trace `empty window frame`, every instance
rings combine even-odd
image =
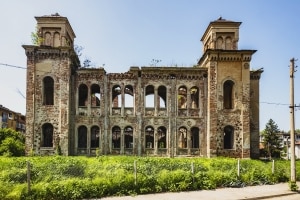
[[[165,86],[159,86],[158,89],[158,99],[157,104],[158,102],[158,108],[166,108],[167,106],[167,90]]]
[[[54,105],[54,82],[53,78],[49,77],[51,76],[46,76],[43,80],[43,104],[46,105]]]
[[[88,88],[85,84],[81,84],[78,89],[78,106],[81,107],[86,107],[88,102]]]
[[[178,130],[178,147],[181,148],[187,148],[187,129],[184,127],[180,127]]]
[[[146,87],[145,94],[145,102],[146,100],[145,104],[146,106],[144,107],[150,108],[154,108],[154,87],[153,85],[149,85]]]
[[[99,107],[100,105],[100,86],[96,84],[93,84],[91,87],[91,106],[94,107]]]
[[[178,88],[178,108],[181,109],[186,109],[187,107],[187,88],[184,86],[182,86]]]
[[[224,82],[223,89],[223,103],[224,109],[233,109],[234,101],[234,82],[230,80],[228,80]]]
[[[195,109],[199,108],[199,91],[198,87],[195,86],[191,88],[190,91],[191,103],[190,108]]]
[[[43,124],[42,129],[42,137],[41,146],[44,147],[53,147],[53,128],[52,124],[48,123],[44,123],[46,124]]]
[[[191,129],[191,148],[198,148],[200,147],[199,143],[200,137],[199,138],[200,134],[199,129],[200,128],[194,127],[192,128]]]
[[[99,128],[98,126],[93,126],[91,129],[90,146],[92,148],[99,148],[100,137],[100,133]]]
[[[166,128],[162,126],[158,128],[157,130],[157,134],[158,140],[157,138],[158,144],[158,148],[167,148],[167,135]]]
[[[234,128],[231,126],[227,126],[225,127],[224,128],[224,149],[233,149],[234,141]]]
[[[130,108],[134,107],[134,94],[133,87],[130,85],[126,85],[124,89],[125,99],[125,107]]]
[[[145,144],[146,148],[152,149],[153,147],[154,149],[154,128],[151,126],[147,126],[145,129]]]
[[[113,85],[112,92],[112,107],[115,108],[121,107],[121,87],[119,85],[115,85],[114,87]]]
[[[78,148],[87,148],[87,130],[86,126],[82,126],[78,127]]]
[[[124,145],[125,149],[132,149],[133,147],[133,128],[129,126],[127,126],[126,128],[125,126],[124,133],[124,140],[125,144]]]
[[[121,146],[121,131],[120,127],[116,126],[115,125],[112,129],[112,148],[117,149],[115,148],[120,148]]]

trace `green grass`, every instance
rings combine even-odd
[[[0,199],[64,199],[102,198],[106,196],[143,194],[147,193],[168,192],[214,189],[218,187],[241,187],[250,185],[273,184],[281,182],[288,182],[290,175],[290,162],[281,160],[275,161],[275,172],[272,174],[272,162],[266,162],[255,160],[240,160],[240,176],[237,175],[237,159],[227,158],[215,158],[211,159],[201,158],[174,158],[119,156],[83,157],[74,157],[52,156],[50,157],[20,157],[16,158],[0,157]],[[31,191],[28,193],[27,182],[27,161],[30,162]],[[300,170],[299,161],[297,161],[297,171]],[[136,162],[136,175],[134,168],[134,162]],[[300,180],[299,174],[296,180]]]

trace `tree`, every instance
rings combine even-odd
[[[280,129],[279,131],[278,126],[271,118],[267,123],[265,128],[262,132],[264,148],[264,150],[268,153],[269,157],[280,157],[280,140],[279,135]]]
[[[25,155],[25,138],[23,134],[12,129],[4,128],[6,129],[0,129],[0,155],[11,156],[21,156]]]
[[[43,38],[39,36],[39,31],[37,27],[36,28],[35,32],[31,32],[31,39],[33,44],[38,46],[43,42]]]

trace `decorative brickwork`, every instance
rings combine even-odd
[[[75,35],[66,17],[56,16],[36,17],[41,36],[47,39],[39,46],[23,45],[27,57],[27,110],[26,151],[28,155],[31,151],[39,155],[53,155],[59,147],[64,155],[80,155],[113,154],[171,156],[202,156],[206,157],[219,156],[226,156],[243,158],[252,156],[256,157],[258,152],[259,108],[257,103],[259,99],[259,78],[262,71],[250,72],[250,61],[254,50],[237,50],[238,42],[238,33],[240,22],[234,22],[221,19],[210,23],[202,38],[204,46],[204,52],[196,67],[132,67],[126,73],[108,73],[102,68],[84,68],[80,67],[78,58],[73,49]]]

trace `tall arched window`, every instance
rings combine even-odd
[[[91,106],[94,107],[99,107],[100,105],[100,86],[96,84],[93,84],[91,87]]]
[[[234,128],[231,126],[226,126],[224,129],[224,149],[233,149],[234,139]]]
[[[78,127],[78,148],[87,148],[87,128],[85,126],[82,126]]]
[[[191,104],[190,108],[194,109],[199,108],[199,91],[198,87],[195,86],[190,89]]]
[[[150,85],[149,84],[146,88],[145,93],[145,107],[150,108],[154,108],[154,86]]]
[[[86,107],[88,102],[88,88],[85,84],[81,84],[79,87],[78,98],[78,106],[82,107]]]
[[[223,49],[223,38],[222,37],[218,37],[217,40],[216,49]]]
[[[120,148],[121,146],[121,131],[120,127],[116,126],[115,125],[112,129],[112,148]]]
[[[46,105],[54,105],[54,81],[52,77],[48,76],[43,79],[43,104]]]
[[[191,148],[199,148],[200,145],[199,144],[200,137],[198,136],[200,136],[199,132],[199,128],[195,127],[191,128]]]
[[[99,148],[99,144],[100,134],[99,127],[97,126],[93,126],[91,129],[91,134],[90,143],[91,141],[90,145],[92,145],[89,147],[94,148]]]
[[[146,148],[154,148],[154,128],[151,126],[147,126],[145,129],[145,142]]]
[[[227,37],[225,41],[225,49],[228,50],[232,50],[232,41],[231,37]]]
[[[130,108],[132,108],[134,105],[134,96],[133,87],[130,85],[126,85],[124,89],[125,99],[125,107]]]
[[[178,147],[181,148],[187,148],[187,129],[184,127],[180,127],[178,131]]]
[[[51,46],[52,41],[51,40],[51,33],[47,32],[45,34],[45,45],[50,46]]]
[[[159,86],[158,89],[158,96],[159,100],[157,101],[158,103],[158,108],[166,108],[167,106],[167,90],[165,86]]]
[[[186,109],[187,107],[187,88],[184,86],[182,86],[178,88],[178,108],[181,109]]]
[[[225,109],[233,109],[234,102],[233,98],[234,100],[234,82],[230,80],[228,80],[224,82],[223,89],[223,105]]]
[[[128,148],[126,149],[131,148],[129,149],[133,148],[133,128],[129,126],[125,127],[124,131],[124,135],[125,149]]]
[[[157,129],[158,144],[158,148],[167,148],[167,135],[166,128],[162,126]]]
[[[113,85],[112,92],[112,107],[115,108],[121,107],[121,87],[119,85],[115,85],[114,87]]]
[[[54,35],[54,47],[58,47],[61,46],[60,41],[60,35],[57,31]]]
[[[48,123],[45,123],[42,127],[42,142],[41,146],[44,147],[53,147],[53,128],[52,124]]]

